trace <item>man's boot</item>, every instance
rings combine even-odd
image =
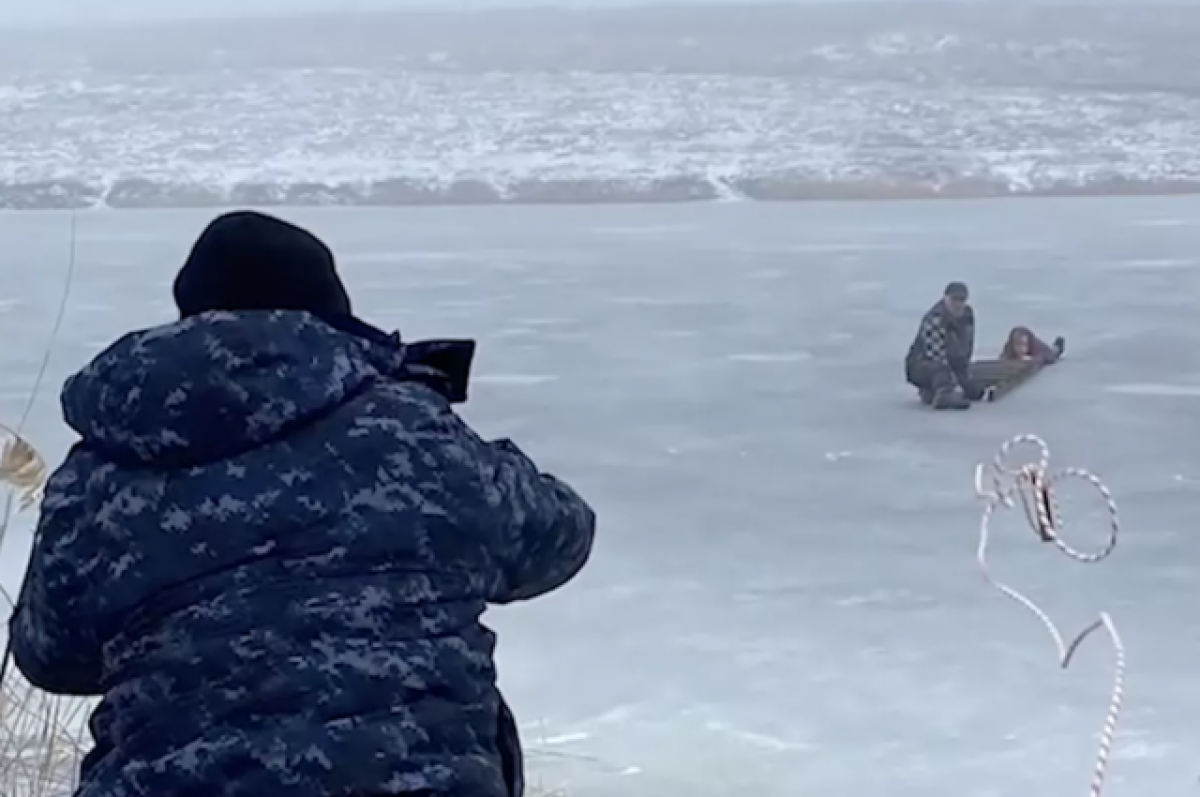
[[[958,388],[943,388],[936,393],[933,400],[932,407],[938,410],[965,410],[971,408],[971,403],[962,393]]]

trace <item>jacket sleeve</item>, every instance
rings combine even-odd
[[[491,602],[506,603],[533,598],[550,592],[564,585],[580,571],[590,556],[595,533],[595,515],[589,505],[569,486],[552,475],[540,472],[534,463],[511,441],[504,439],[489,443],[484,461],[499,532],[496,541],[495,555],[500,571],[500,580]]]
[[[1046,365],[1054,364],[1058,360],[1059,356],[1057,350],[1035,335],[1030,333],[1030,351],[1033,356],[1039,359]]]
[[[446,499],[469,513],[459,517],[477,527],[489,542],[488,558],[495,568],[488,601],[501,604],[534,598],[560,588],[578,574],[590,557],[595,531],[595,516],[589,505],[567,484],[540,469],[510,440],[484,441],[444,401],[418,433],[424,446],[437,447],[444,453],[444,468],[455,473],[445,485]]]
[[[77,547],[86,543],[87,529],[84,486],[80,459],[88,457],[73,452],[48,482],[36,530],[30,562],[10,623],[9,633],[14,664],[31,684],[47,692],[60,695],[89,696],[101,694],[102,655],[94,625],[84,612],[88,563],[79,558]]]

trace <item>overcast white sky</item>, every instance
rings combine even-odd
[[[202,3],[172,3],[161,0],[40,0],[28,3],[0,0],[0,26],[35,24],[118,22],[152,19],[156,20],[235,16],[247,14],[274,14],[337,10],[366,10],[420,7],[451,8],[498,7],[518,5],[605,6],[638,4],[647,0],[206,0]],[[694,2],[696,0],[648,0],[654,4]]]
[[[247,14],[279,14],[318,11],[396,9],[419,7],[452,8],[471,8],[540,5],[597,7],[647,4],[658,5],[684,5],[695,2],[713,2],[713,0],[206,0],[202,3],[171,3],[164,0],[41,0],[26,3],[15,0],[0,0],[0,26],[38,24],[123,22],[141,20],[185,19],[200,17],[229,17]],[[1139,0],[949,0],[953,2],[997,2],[1053,5],[1062,1],[1078,5],[1130,4]],[[772,2],[794,3],[817,2],[853,2],[857,0],[719,0],[725,4]],[[1200,0],[1165,0],[1172,4],[1189,5],[1200,4]],[[1154,0],[1159,5],[1163,0]]]
[[[276,14],[343,9],[347,10],[416,7],[462,7],[513,4],[513,0],[394,0],[206,0],[202,3],[174,3],[152,0],[40,0],[24,3],[0,1],[0,25],[76,22],[83,23],[135,21],[145,19],[180,19],[233,16],[247,14]],[[591,0],[600,4],[607,0]]]
[[[41,0],[25,3],[0,1],[0,25],[75,22],[89,23],[131,21],[141,19],[183,19],[201,16],[231,16],[246,12],[279,13],[295,10],[316,10],[353,7],[398,7],[420,3],[409,0],[208,0],[202,3],[173,3],[150,0]]]

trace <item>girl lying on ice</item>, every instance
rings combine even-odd
[[[1036,336],[1028,327],[1018,326],[1012,329],[998,359],[1010,361],[1021,360],[1040,360],[1047,365],[1052,364],[1062,357],[1065,350],[1065,341],[1063,337],[1057,337],[1050,346]]]

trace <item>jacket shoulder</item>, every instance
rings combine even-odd
[[[922,317],[922,324],[924,325],[944,323],[945,319],[940,303],[928,309]]]

